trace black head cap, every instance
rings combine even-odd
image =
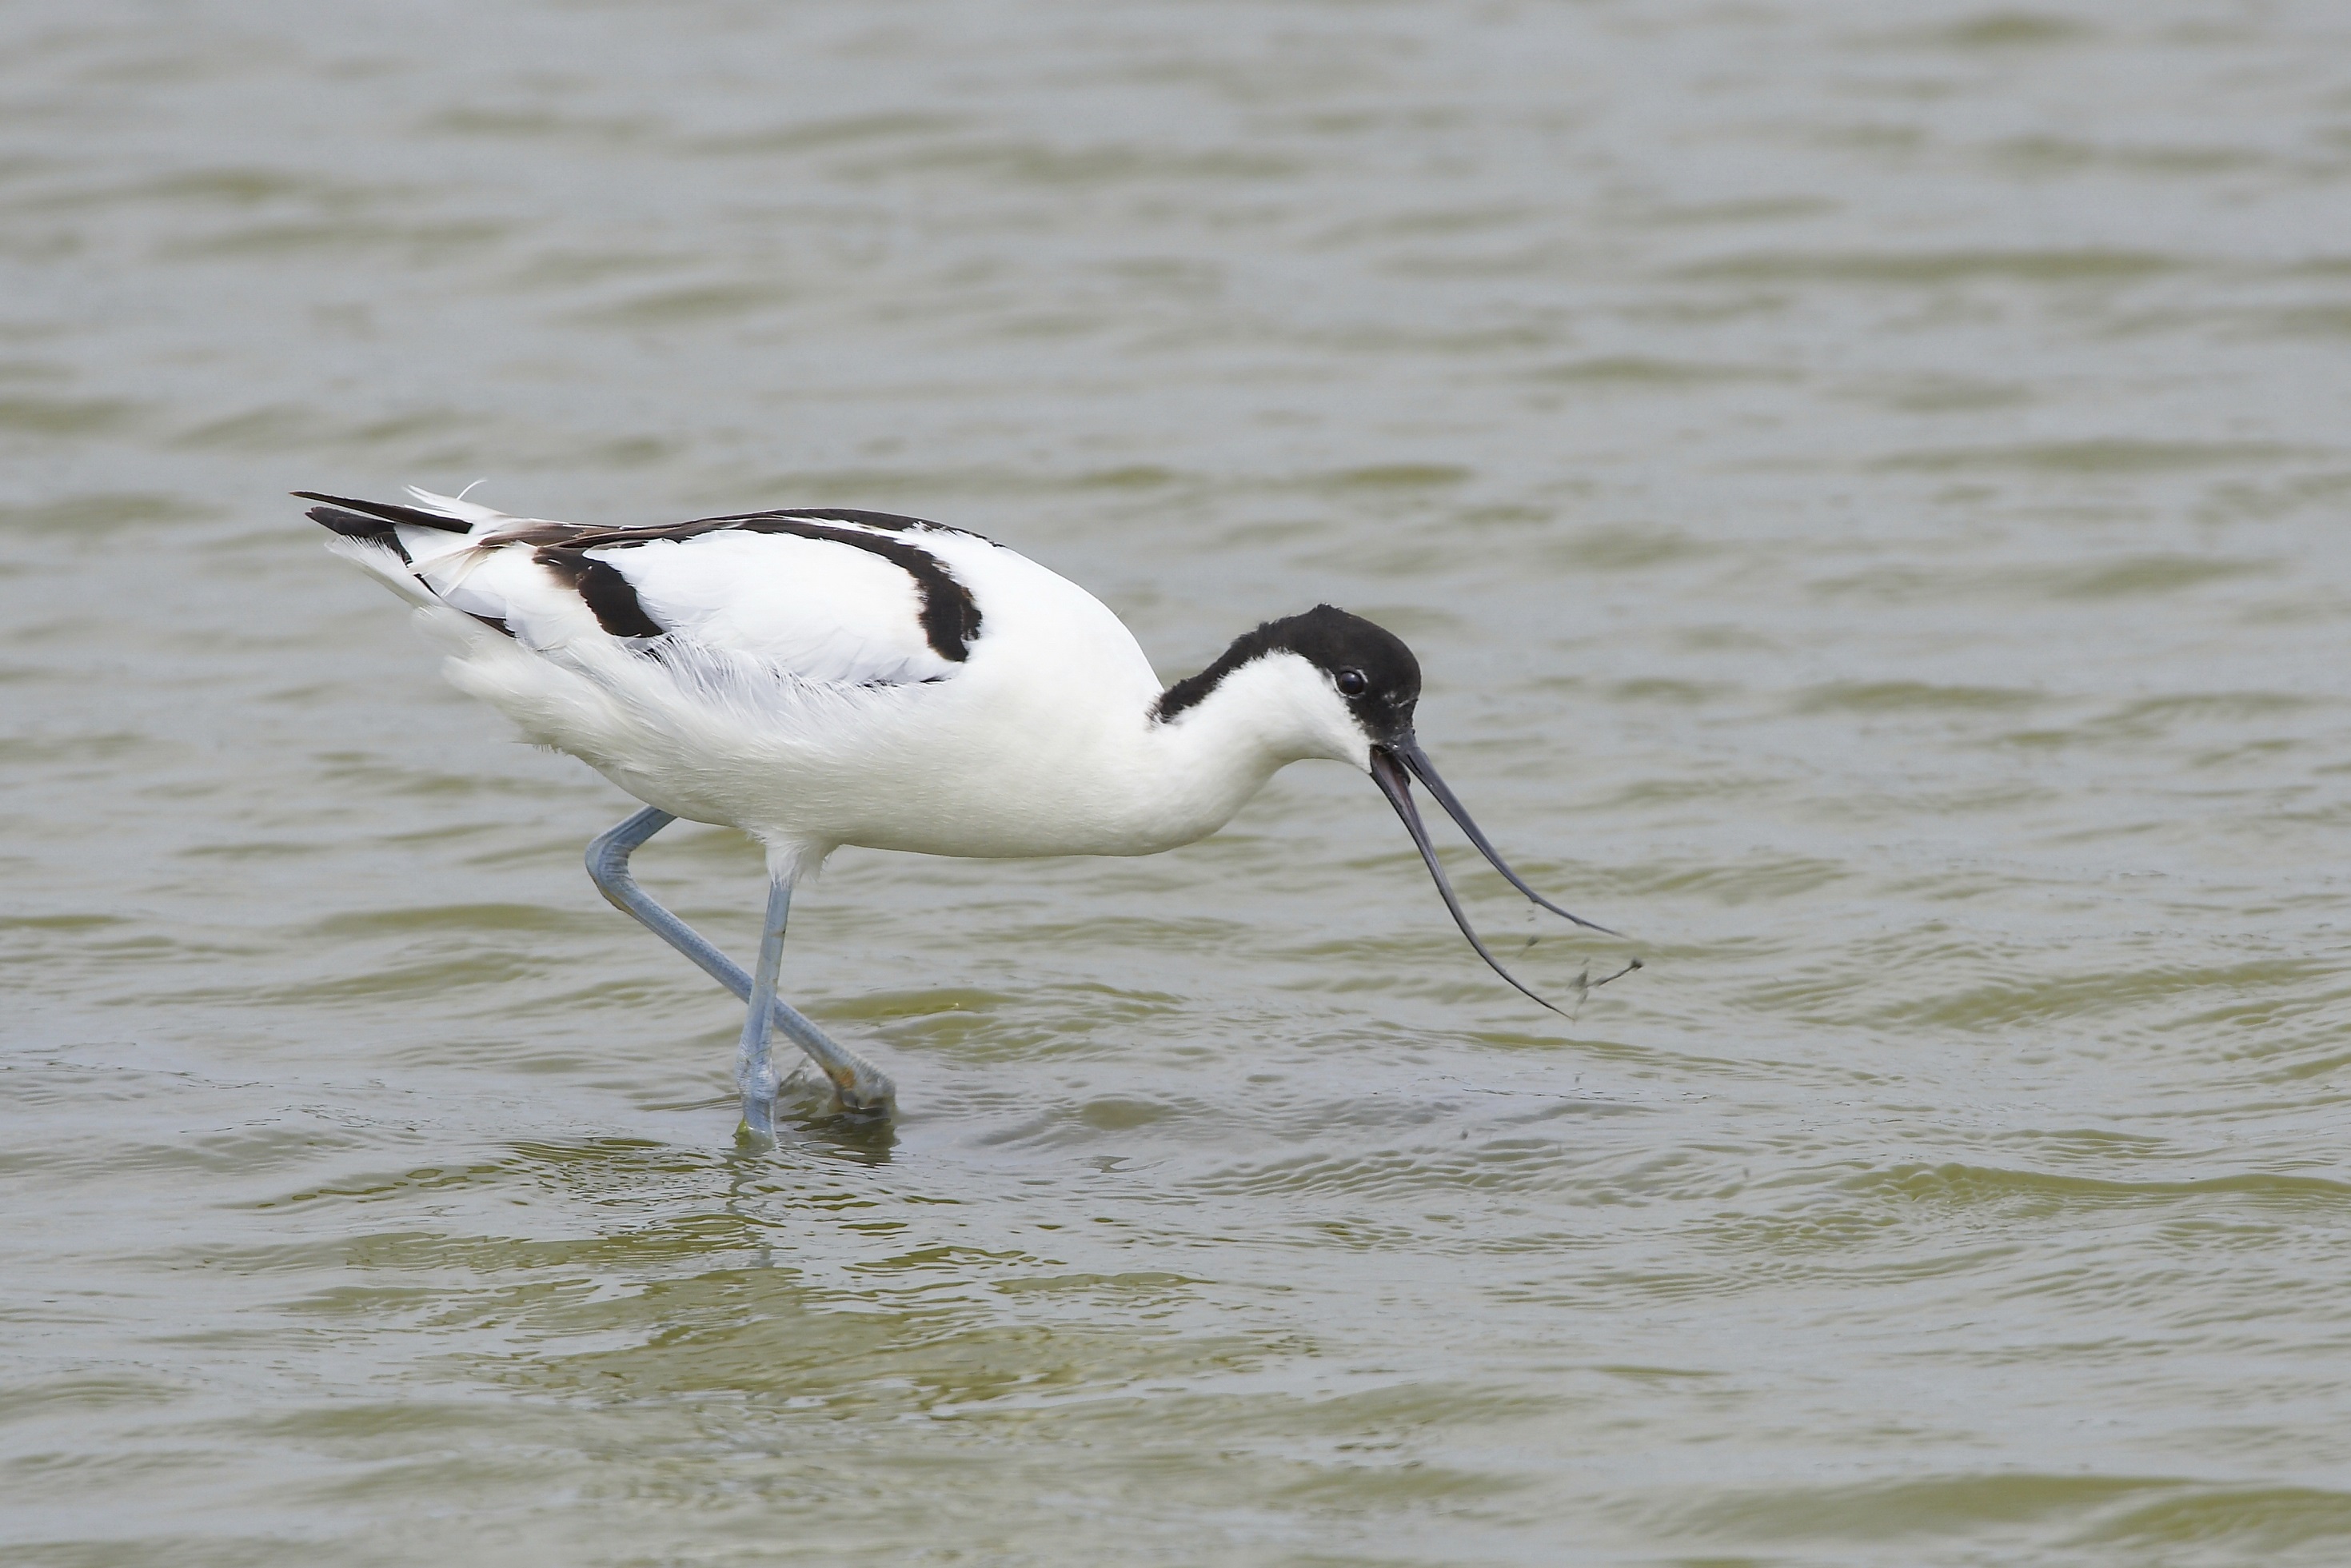
[[[1301,614],[1269,622],[1239,638],[1208,668],[1167,688],[1155,711],[1162,721],[1172,719],[1207,696],[1228,674],[1257,659],[1279,652],[1297,653],[1326,674],[1366,732],[1377,739],[1409,734],[1422,679],[1416,658],[1398,637],[1368,621],[1324,603]]]

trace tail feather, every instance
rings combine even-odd
[[[338,528],[339,537],[328,542],[329,551],[350,561],[407,601],[421,608],[439,607],[442,601],[411,570],[409,559],[395,540],[351,535]]]
[[[490,508],[412,488],[417,506],[373,501],[308,492],[294,492],[299,497],[326,504],[310,508],[307,516],[341,537],[380,545],[418,568],[470,549],[501,522],[512,520]]]
[[[461,497],[448,497],[412,486],[405,488],[425,513],[469,527],[476,534],[493,531],[502,525],[517,520],[508,515],[480,504],[467,502]]]
[[[412,559],[399,542],[396,527],[381,519],[322,506],[308,509],[306,516],[342,537],[380,544],[398,554],[403,562]]]
[[[486,628],[512,640],[515,633],[503,616],[503,605],[458,591],[480,557],[476,539],[494,531],[496,524],[515,520],[491,509],[412,487],[410,493],[428,509],[296,492],[302,498],[332,503],[310,508],[307,515],[338,536],[329,541],[329,551],[356,564],[407,602],[432,613],[423,618],[436,632],[463,647]],[[437,566],[445,569],[439,582],[427,574]]]

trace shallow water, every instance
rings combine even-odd
[[[2351,579],[2351,26],[2328,4],[1196,4],[141,5],[22,0],[0,11],[0,695],[4,750],[0,1552],[23,1563],[2339,1563],[2351,1550],[2351,1174],[2346,1174]],[[1173,677],[1258,619],[1331,599],[1405,634],[1429,672],[1422,737],[1520,869],[1632,946],[1537,927],[1462,863],[1489,930],[1544,984],[1646,956],[1563,1030],[1475,964],[1374,790],[1337,768],[1293,768],[1217,839],[1150,861],[976,864],[843,852],[796,912],[788,988],[898,1075],[905,1115],[886,1134],[803,1120],[772,1155],[732,1145],[731,1002],[593,894],[579,851],[631,803],[444,687],[392,601],[329,558],[286,494],[487,478],[483,499],[530,514],[625,522],[802,502],[910,510],[987,531],[1099,591]],[[639,857],[648,884],[738,950],[756,934],[758,857],[732,833],[675,829]]]

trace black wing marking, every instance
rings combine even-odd
[[[982,614],[971,592],[935,555],[907,540],[846,528],[828,528],[799,514],[781,514],[771,517],[749,518],[736,526],[747,531],[781,533],[845,544],[866,550],[892,562],[912,576],[923,601],[919,618],[927,643],[940,657],[952,663],[963,663],[981,629]]]
[[[469,534],[473,528],[466,522],[397,504],[371,502],[308,492],[292,492],[297,497],[326,503],[392,524],[402,524],[462,534]],[[308,515],[339,532],[351,534],[351,528],[327,520],[315,509]]]
[[[926,519],[883,512],[849,508],[799,508],[796,507],[702,520],[741,523],[761,518],[800,518],[845,522],[892,532],[922,531],[968,533],[964,530]]]
[[[929,647],[940,657],[953,663],[965,662],[984,618],[970,591],[931,551],[894,534],[919,529],[960,532],[914,519],[883,514],[830,509],[761,512],[640,528],[611,528],[549,523],[501,531],[495,538],[559,549],[569,553],[625,549],[656,542],[684,540],[722,531],[781,534],[847,545],[883,558],[912,577],[922,601],[919,622]]]
[[[381,519],[321,506],[309,508],[305,515],[341,536],[367,540],[385,546],[394,551],[404,564],[413,564],[413,559],[399,539],[394,526]]]
[[[628,638],[650,638],[666,635],[669,630],[649,616],[629,580],[614,566],[574,549],[547,545],[535,550],[533,559],[577,591],[608,635]]]

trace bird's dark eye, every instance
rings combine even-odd
[[[1364,672],[1354,668],[1348,668],[1338,671],[1335,677],[1336,689],[1343,695],[1351,698],[1363,695],[1368,690],[1369,683]]]

